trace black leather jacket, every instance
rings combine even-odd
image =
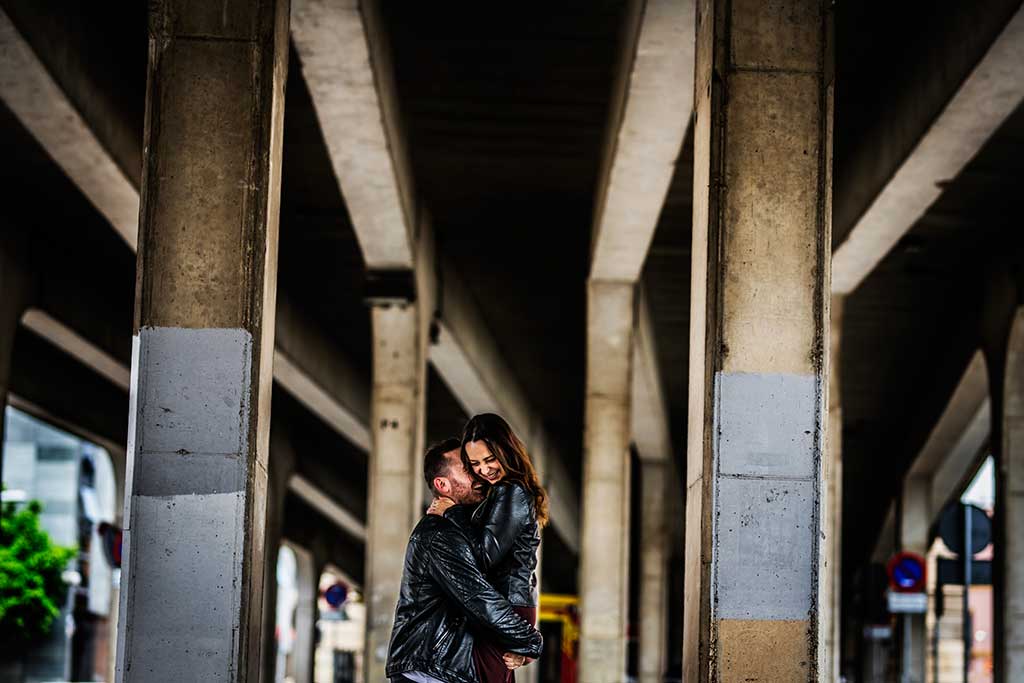
[[[444,514],[469,532],[475,553],[488,580],[513,606],[536,607],[538,603],[536,580],[537,552],[540,542],[540,532],[533,498],[518,481],[502,481],[492,486],[486,499],[470,514],[465,506],[454,506]]]
[[[512,652],[536,658],[540,655],[543,640],[539,632],[515,613],[508,601],[489,584],[481,572],[466,533],[451,520],[435,515],[426,515],[417,525],[410,538],[406,553],[403,577],[390,644],[386,671],[389,678],[411,671],[418,671],[450,683],[474,683],[478,680],[472,659],[473,643],[472,631]]]

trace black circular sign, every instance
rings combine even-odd
[[[979,507],[958,502],[945,506],[939,520],[939,534],[945,544],[954,553],[963,554],[965,517],[965,509],[969,511],[971,522],[971,547],[970,552],[972,556],[986,547],[991,541],[992,533],[991,522],[987,514]]]

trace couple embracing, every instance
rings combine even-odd
[[[430,448],[424,457],[424,477],[433,494],[433,502],[410,536],[388,656],[387,673],[393,683],[513,683],[514,670],[540,656],[542,637],[535,627],[538,599],[535,571],[541,529],[547,522],[547,498],[524,445],[503,418],[489,413],[470,418],[461,439],[449,439]]]

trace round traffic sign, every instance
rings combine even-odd
[[[348,587],[342,582],[337,582],[326,589],[324,593],[324,597],[326,601],[331,607],[338,608],[347,600]]]
[[[907,552],[898,552],[890,559],[887,565],[887,572],[892,590],[896,592],[922,592],[925,588],[925,558],[915,553]]]
[[[953,552],[959,555],[963,555],[966,516],[970,514],[971,528],[970,552],[972,556],[982,550],[990,543],[992,536],[992,527],[990,518],[982,509],[976,506],[957,502],[946,506],[941,514],[939,521],[939,534],[946,546]]]

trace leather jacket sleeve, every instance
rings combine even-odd
[[[493,486],[488,495],[472,515],[472,524],[466,526],[461,519],[453,520],[465,529],[485,575],[493,567],[506,558],[512,549],[516,538],[530,521],[532,500],[525,490],[519,486],[511,483],[502,482]]]
[[[510,652],[535,658],[540,655],[543,639],[538,631],[514,612],[510,603],[487,582],[480,570],[464,534],[457,531],[449,534],[437,534],[432,541],[428,555],[430,570],[439,587],[452,602],[460,608],[474,626],[486,633]]]

